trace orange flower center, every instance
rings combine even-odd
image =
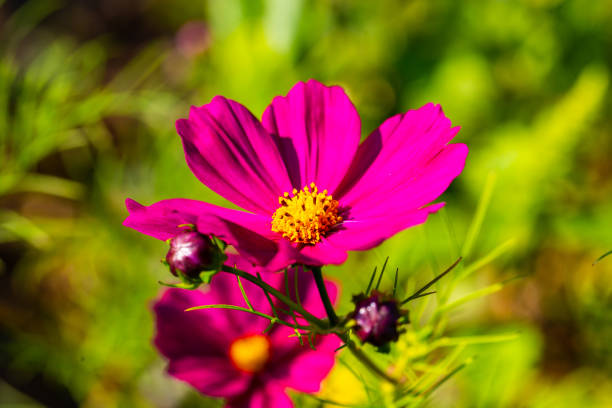
[[[235,367],[242,371],[249,373],[254,373],[260,371],[265,365],[269,359],[270,355],[270,342],[266,335],[256,334],[235,339],[230,346],[230,358]]]
[[[315,184],[311,182],[310,187],[306,186],[300,191],[293,189],[291,198],[287,191],[279,199],[280,206],[272,216],[272,231],[280,233],[289,240],[296,243],[314,244],[320,241],[322,236],[334,226],[342,221],[342,217],[338,215],[338,202],[325,190],[319,192]]]

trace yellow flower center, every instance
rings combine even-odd
[[[239,338],[233,341],[230,346],[230,358],[235,367],[247,373],[254,373],[260,371],[265,365],[269,359],[270,355],[270,342],[266,335],[259,334]]]
[[[322,236],[334,226],[342,221],[342,217],[338,215],[338,202],[325,190],[319,192],[315,184],[311,182],[310,187],[306,186],[300,191],[293,189],[291,198],[287,191],[279,199],[280,206],[272,216],[272,231],[280,233],[289,240],[296,243],[314,244],[320,241]]]

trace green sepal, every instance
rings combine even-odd
[[[185,224],[181,224],[176,227],[181,228],[187,227],[189,231],[196,231],[196,228],[194,224],[191,224],[187,223]]]
[[[210,284],[211,281],[214,275],[215,275],[220,271],[218,270],[213,269],[213,270],[202,271],[199,275],[200,281],[205,284]]]
[[[200,281],[205,284],[210,284],[213,276],[220,272],[224,264],[227,259],[227,256],[224,252],[225,247],[227,246],[225,243],[214,236],[210,235],[213,243],[218,249],[215,254],[215,257],[212,263],[212,268],[204,271],[200,272],[199,277]]]
[[[390,342],[387,343],[381,346],[377,347],[377,352],[384,354],[389,354],[391,350],[390,343]]]
[[[159,281],[159,283],[165,286],[176,288],[187,289],[192,290],[196,289],[203,283],[200,278],[192,279],[185,275],[179,270],[176,270],[178,276],[181,281],[180,283],[172,284]]]
[[[214,235],[210,235],[210,237],[213,242],[222,252],[226,249],[227,245],[226,243]]]
[[[160,281],[158,281],[158,283],[164,286],[175,288],[186,289],[192,290],[196,289],[200,286],[200,282],[190,282],[192,283],[187,282],[183,282],[175,284],[167,283]]]

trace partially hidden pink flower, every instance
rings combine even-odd
[[[164,240],[176,235],[181,224],[194,224],[201,233],[216,235],[235,248],[241,258],[230,257],[227,264],[245,262],[273,272],[295,263],[311,265],[339,264],[345,261],[348,251],[370,249],[400,231],[423,222],[445,203],[429,204],[443,193],[463,169],[468,150],[465,144],[449,144],[458,131],[444,115],[440,106],[431,104],[389,118],[360,144],[361,126],[357,111],[343,90],[337,86],[327,87],[313,80],[296,84],[287,95],[275,97],[260,121],[240,103],[218,96],[202,107],[192,107],[188,119],[179,119],[175,125],[182,139],[188,165],[201,182],[246,211],[233,210],[194,200],[180,199],[164,200],[147,207],[128,199],[127,206],[130,214],[123,224],[148,235]]]
[[[303,337],[304,346],[294,337],[288,337],[295,333],[291,328],[277,324],[272,329],[265,333],[269,320],[241,311],[222,309],[184,311],[190,307],[213,304],[228,304],[246,307],[238,285],[233,274],[219,273],[213,279],[208,291],[177,289],[167,289],[161,298],[154,306],[156,317],[156,335],[153,343],[168,360],[168,373],[194,387],[203,394],[227,399],[227,407],[240,408],[293,407],[292,403],[286,392],[287,387],[305,393],[319,392],[322,381],[334,365],[335,351],[341,343],[335,335],[316,336],[313,350]],[[323,317],[325,312],[315,288],[311,287],[313,280],[310,274],[300,272],[298,276],[300,299],[304,308],[316,316]],[[255,310],[272,315],[271,306],[262,290],[249,282],[243,282],[244,289]],[[266,274],[266,281],[280,291],[285,292],[283,274]],[[337,294],[337,287],[329,281],[325,283],[333,302]],[[289,292],[294,290],[294,274],[290,271]],[[298,318],[299,324],[305,324],[302,318]],[[291,297],[296,300],[295,293],[290,293]],[[281,318],[286,316],[279,312]]]

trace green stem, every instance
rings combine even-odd
[[[360,348],[356,347],[354,343],[350,340],[346,342],[347,346],[354,356],[365,366],[375,374],[387,381],[395,385],[399,385],[399,381],[391,376],[385,372],[372,361]]]
[[[292,324],[284,321],[278,318],[255,310],[249,309],[242,307],[233,305],[221,304],[214,304],[212,305],[205,305],[192,307],[184,310],[187,311],[191,311],[209,309],[224,309],[240,311],[251,314],[268,319],[271,323],[275,323],[283,325],[295,329],[308,330],[309,327],[298,325],[300,324]]]
[[[320,328],[327,329],[328,327],[326,323],[310,313],[291,299],[289,297],[255,276],[241,270],[224,265],[222,269],[225,272],[231,273],[252,283],[273,295],[274,296],[288,306],[302,315],[306,320]]]
[[[319,293],[329,319],[330,325],[332,328],[338,324],[338,318],[335,312],[326,289],[324,281],[322,276],[321,267],[317,267],[313,266],[311,269],[313,273],[314,277]]]
[[[325,287],[320,267],[311,267],[318,290],[328,315],[330,325],[306,311],[302,306],[296,303],[286,295],[276,289],[265,282],[261,279],[248,273],[235,268],[223,266],[222,270],[235,275],[252,283],[274,296],[286,305],[301,314],[306,320],[329,333],[333,333],[342,339],[355,357],[366,367],[381,378],[395,385],[399,384],[398,380],[392,377],[381,369],[359,348],[348,337],[346,331],[339,327],[335,327],[338,323],[338,318],[334,310]],[[269,315],[245,308],[231,305],[206,305],[191,308],[187,310],[192,310],[212,308],[222,308],[238,310],[260,316],[268,319],[272,322],[276,322],[291,327],[297,327],[301,329],[309,329],[306,327],[301,327],[296,324],[295,326]]]

